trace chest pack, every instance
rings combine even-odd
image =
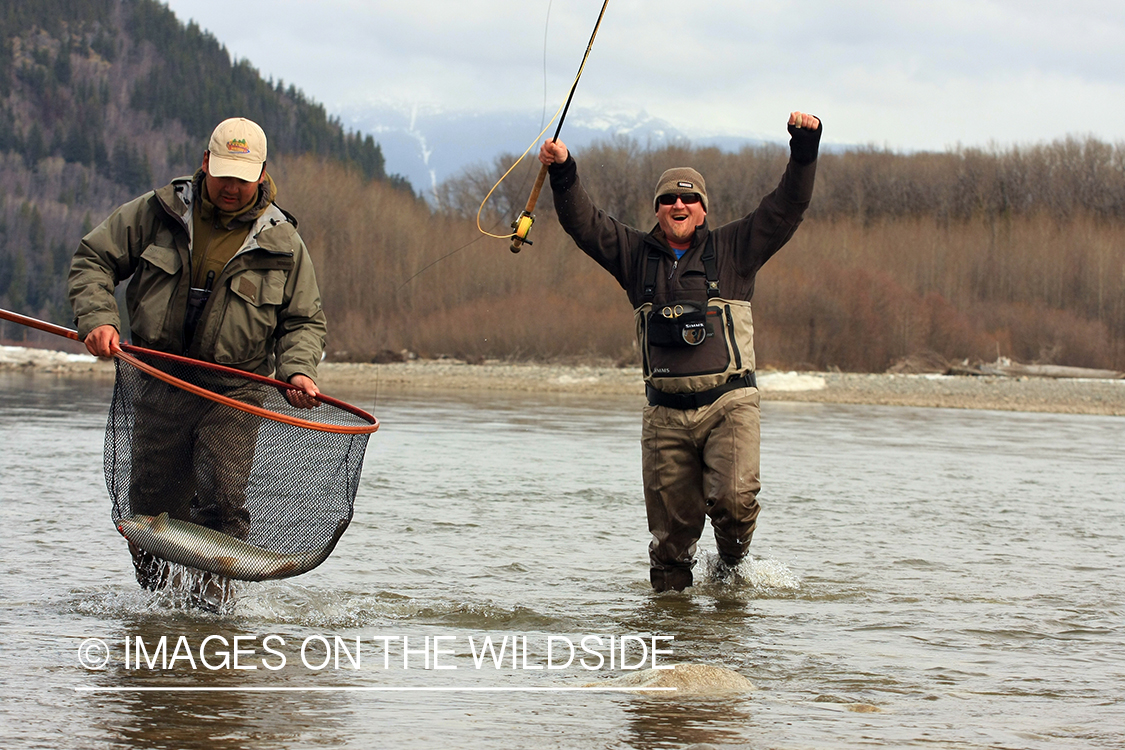
[[[677,299],[675,290],[669,290],[669,301],[654,305],[662,255],[660,249],[651,249],[646,257],[642,305],[634,311],[638,339],[643,355],[643,367],[646,383],[665,393],[694,393],[711,389],[754,371],[753,328],[750,302],[724,299],[721,292],[712,237],[708,236],[701,260],[704,268],[706,299]]]

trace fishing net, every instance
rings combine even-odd
[[[368,437],[379,427],[375,417],[327,396],[313,409],[296,408],[286,399],[287,384],[241,371],[126,345],[116,359],[116,380],[106,432],[104,463],[114,522],[133,545],[164,560],[242,580],[282,578],[306,572],[327,558],[351,519]]]

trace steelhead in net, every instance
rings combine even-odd
[[[231,578],[254,581],[291,577],[311,570],[328,557],[351,520],[367,441],[379,422],[370,414],[324,395],[314,409],[294,408],[286,398],[287,384],[234,369],[126,345],[116,357],[116,380],[106,433],[104,464],[114,523],[130,543],[155,557]]]

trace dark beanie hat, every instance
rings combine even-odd
[[[694,169],[687,167],[670,168],[663,173],[658,181],[654,198],[654,211],[659,207],[655,200],[661,195],[668,193],[676,193],[695,192],[700,195],[704,211],[708,211],[708,202],[704,178]]]

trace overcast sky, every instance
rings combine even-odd
[[[611,0],[575,97],[575,107],[647,112],[676,126],[690,138],[717,135],[782,138],[786,114],[793,108],[812,112],[824,119],[826,141],[906,150],[1038,143],[1075,134],[1125,143],[1125,3],[1120,0],[896,0],[816,0],[757,2],[750,0]],[[603,0],[171,0],[168,4],[182,21],[192,19],[216,36],[235,57],[248,59],[264,76],[294,84],[333,113],[368,102],[464,111],[543,110],[545,97],[549,116],[561,104],[580,62]]]

